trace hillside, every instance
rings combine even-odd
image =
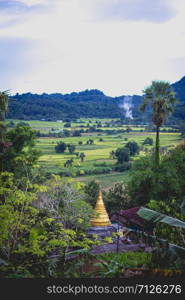
[[[13,119],[31,120],[35,119],[40,120],[44,119],[50,121],[73,119],[85,117],[108,118],[126,118],[126,112],[124,104],[124,96],[116,97],[111,97],[107,96],[102,92],[98,90],[86,90],[81,92],[75,92],[68,94],[59,94],[61,93],[48,94],[44,93],[40,95],[38,94],[27,93],[23,94],[17,94],[11,97],[9,111],[7,117]],[[173,88],[177,95],[179,102],[173,115],[171,120],[178,121],[185,119],[185,76],[182,79],[172,85]],[[129,109],[135,122],[147,121],[148,117],[147,113],[143,114],[139,111],[139,107],[142,101],[142,97],[135,95],[129,98]]]
[[[174,119],[181,121],[185,120],[185,75],[182,79],[177,82],[171,85],[176,93],[177,99],[178,97],[179,102],[173,115]]]

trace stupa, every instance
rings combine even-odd
[[[102,196],[102,192],[100,191],[98,195],[98,196],[95,208],[95,215],[92,217],[91,222],[91,226],[88,231],[88,234],[91,235],[96,234],[102,237],[108,236],[112,234],[110,233],[115,231],[115,229],[111,223],[107,212],[104,204]]]

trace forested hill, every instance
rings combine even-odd
[[[57,120],[74,119],[82,117],[111,118],[116,118],[125,117],[125,113],[123,106],[124,96],[116,97],[111,97],[107,96],[102,92],[98,90],[87,90],[80,92],[75,92],[68,94],[62,94],[58,93],[48,94],[44,93],[40,95],[38,94],[27,93],[23,94],[17,94],[11,97],[9,110],[7,118],[29,120],[33,119]],[[173,115],[174,120],[185,120],[185,76],[179,81],[171,85],[176,93],[179,100],[177,107]],[[134,95],[131,100],[132,110],[132,115],[135,120],[140,121],[144,120],[146,116],[140,113],[139,108],[142,98],[141,96]]]
[[[173,115],[174,118],[181,121],[185,121],[185,75],[182,79],[177,82],[171,85],[176,93],[176,96],[179,101],[175,111]]]
[[[124,109],[121,107],[123,103],[124,96],[116,97],[111,97],[107,96],[102,92],[98,90],[88,90],[77,93],[75,92],[68,94],[61,94],[57,93],[53,94],[47,94],[45,93],[40,95],[28,93],[24,94],[17,94],[11,98],[8,116],[8,118],[19,119],[33,119],[58,120],[62,120],[68,118],[90,117],[105,118],[118,118],[122,116],[124,117]],[[139,105],[141,97],[137,96],[133,96],[133,101]]]

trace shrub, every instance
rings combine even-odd
[[[56,145],[58,146],[55,146],[55,149],[56,153],[64,153],[67,147],[67,145],[63,142],[61,142]]]
[[[68,149],[70,154],[73,154],[75,152],[76,146],[72,144],[70,144],[69,146],[68,144]]]
[[[98,168],[84,169],[84,174],[87,175],[92,175],[96,174],[94,175],[102,174],[106,174],[111,173],[112,169],[111,167],[96,167]]]
[[[125,146],[125,147],[129,149],[131,157],[132,156],[133,156],[139,153],[139,144],[138,146],[137,142],[133,141],[128,142]]]
[[[131,163],[129,162],[123,162],[125,163],[115,165],[114,170],[115,171],[119,172],[123,172],[129,170],[131,167]]]
[[[118,164],[122,164],[124,162],[128,162],[130,158],[130,152],[128,148],[122,147],[123,148],[118,148],[115,152],[115,157],[117,158],[117,162]]]
[[[85,171],[81,169],[76,171],[76,176],[81,176],[85,175]]]
[[[68,122],[64,124],[64,127],[67,128],[71,127],[71,123],[69,122]]]
[[[74,174],[70,171],[66,169],[65,169],[58,174],[62,177],[72,177],[73,175]]]
[[[102,162],[100,163],[94,163],[93,166],[103,167],[107,166],[107,163],[106,162]]]
[[[143,145],[148,144],[149,145],[153,145],[153,139],[149,137],[148,137],[143,141]]]

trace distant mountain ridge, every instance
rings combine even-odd
[[[9,111],[7,117],[13,119],[31,120],[35,119],[40,120],[44,119],[53,121],[57,120],[74,119],[86,117],[91,118],[125,118],[125,112],[122,105],[125,96],[113,97],[107,96],[101,91],[95,89],[93,90],[87,90],[80,92],[74,92],[67,94],[54,93],[50,94],[44,93],[40,95],[31,93],[17,94],[11,97]],[[172,85],[179,101],[172,118],[174,120],[185,120],[185,75],[184,77]],[[131,106],[133,119],[137,122],[144,122],[147,118],[147,114],[141,114],[139,107],[142,101],[142,96],[134,95],[133,94]]]

